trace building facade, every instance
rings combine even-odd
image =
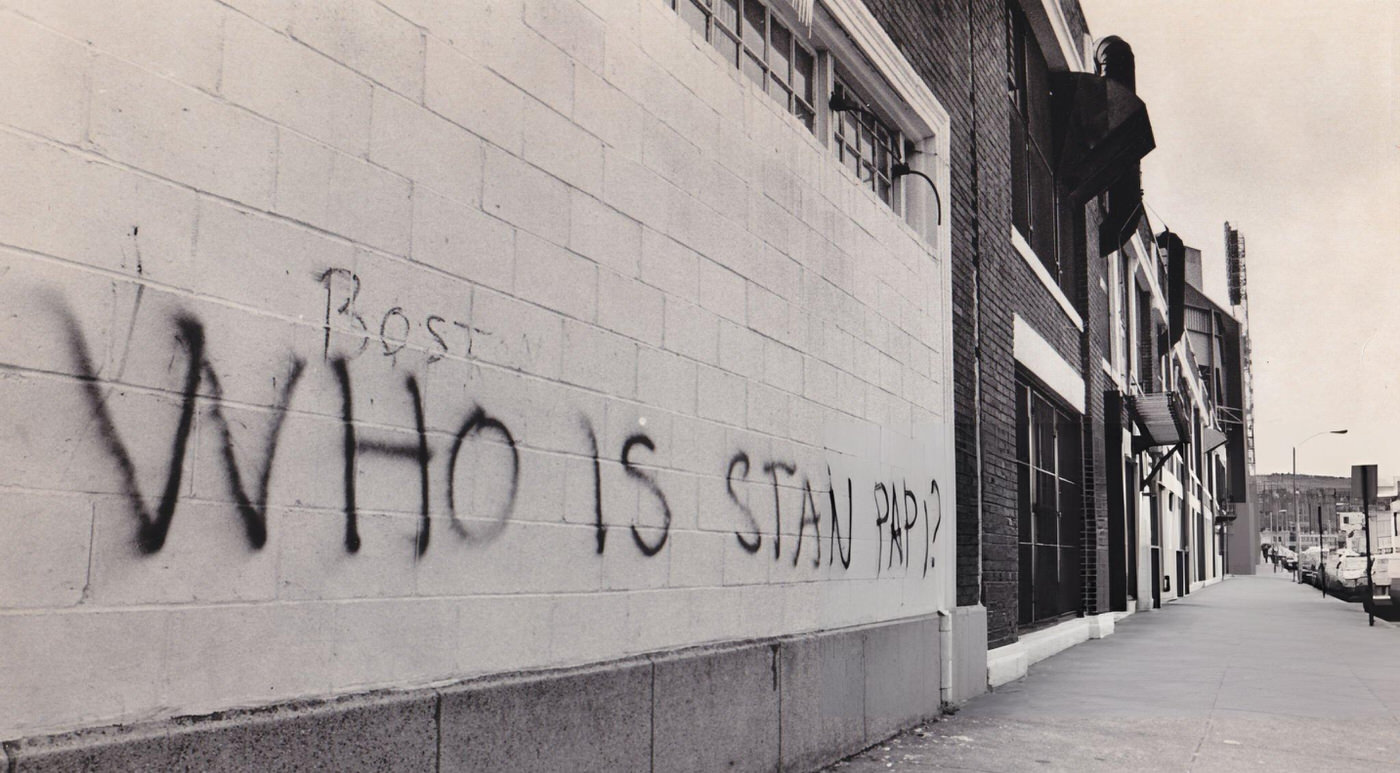
[[[253,746],[324,765],[494,767],[499,755],[537,759],[540,769],[805,768],[856,751],[985,685],[984,632],[956,612],[950,158],[951,114],[863,3],[518,0],[466,4],[355,0],[293,5],[203,1],[148,8],[37,3],[3,10],[11,89],[4,91],[3,302],[10,331],[3,349],[3,520],[0,737],[18,768],[71,754],[135,754],[152,766],[245,767]],[[122,732],[53,736],[111,724]]]
[[[54,765],[246,769],[270,753],[282,764],[455,769],[534,761],[537,770],[810,769],[840,758],[1024,671],[1033,637],[1060,643],[1110,633],[1117,617],[1223,577],[1226,452],[1212,440],[1224,401],[1185,332],[1185,257],[1145,220],[1138,162],[1154,143],[1125,42],[1093,38],[1076,0],[984,0],[920,5],[886,0],[330,0],[303,4],[185,0],[176,5],[4,3],[7,87],[0,96],[0,295],[7,335],[0,339],[0,541],[1,738],[12,769]]]

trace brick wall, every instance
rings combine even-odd
[[[1107,304],[1098,283],[1105,270],[1094,242],[1078,245],[1078,309],[1089,330],[1077,328],[1011,244],[1010,106],[1005,88],[1006,45],[1004,0],[982,0],[945,4],[915,13],[902,3],[874,0],[870,5],[949,111],[953,122],[953,316],[959,528],[958,603],[983,603],[987,608],[989,645],[995,646],[1015,641],[1018,604],[1017,493],[1012,319],[1016,314],[1027,320],[1065,360],[1085,372],[1088,407],[1084,424],[1084,532],[1082,536],[1085,609],[1091,612],[1107,608],[1107,586],[1100,588],[1096,578],[1107,571],[1106,479],[1102,430],[1102,396],[1106,381],[1098,364],[1107,340],[1092,320],[1107,320]],[[1088,33],[1077,2],[1061,3],[1076,40]],[[980,391],[981,475],[979,481],[976,418]],[[1085,232],[1097,235],[1094,205]],[[974,303],[975,274],[980,280],[980,306]],[[974,361],[980,341],[980,361]]]
[[[952,429],[944,412],[949,293],[939,256],[847,174],[808,132],[726,64],[671,11],[650,0],[501,0],[464,9],[414,0],[341,0],[298,5],[174,0],[160,4],[4,2],[0,115],[0,447],[0,535],[7,559],[0,568],[0,737],[599,660],[690,645],[912,617],[953,604]],[[969,169],[954,167],[955,255],[966,255]]]

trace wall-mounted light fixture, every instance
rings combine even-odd
[[[846,90],[833,91],[828,102],[828,108],[834,112],[854,112],[860,114],[869,114],[868,108],[856,100]],[[933,180],[926,174],[912,169],[906,162],[901,161],[894,164],[891,169],[891,178],[896,179],[909,175],[916,175],[926,180],[929,184],[935,198],[936,208],[936,219],[935,224],[941,226],[941,197]]]
[[[828,103],[828,108],[835,112],[865,112],[866,108],[843,90],[837,90],[832,93]]]
[[[891,170],[891,176],[895,179],[909,175],[916,175],[926,180],[929,184],[932,192],[935,198],[936,216],[935,225],[941,225],[941,198],[938,192],[936,184],[929,176],[922,172],[912,169],[906,162],[899,162],[894,164]]]

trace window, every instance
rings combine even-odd
[[[1137,333],[1139,365],[1138,366],[1139,384],[1145,392],[1158,392],[1158,381],[1154,372],[1155,328],[1153,324],[1151,296],[1149,291],[1138,289],[1137,297],[1138,329]]]
[[[731,63],[811,130],[815,128],[815,92],[816,56],[781,19],[762,3],[755,0],[664,0]]]
[[[1049,621],[1080,611],[1081,460],[1080,456],[1080,419],[1051,398],[1019,372],[1016,379],[1017,421],[1019,621],[1023,627]]]
[[[1118,340],[1115,348],[1126,384],[1131,384],[1134,380],[1131,332],[1132,324],[1132,310],[1131,306],[1135,284],[1131,261],[1124,251],[1117,262],[1118,272],[1117,294],[1119,307],[1117,318]]]
[[[1024,15],[1012,1],[1006,7],[1007,61],[1007,88],[1011,105],[1010,130],[1012,170],[1013,223],[1066,295],[1075,298],[1072,266],[1068,260],[1076,224],[1068,209],[1064,212],[1052,167],[1052,126],[1050,72],[1044,56]]]
[[[833,114],[834,150],[839,160],[864,183],[873,190],[880,199],[892,208],[899,212],[898,187],[894,183],[893,166],[904,158],[899,132],[890,128],[869,110],[851,110]],[[859,104],[865,104],[840,76],[836,76],[834,93],[838,99],[846,99]]]
[[[774,0],[661,0],[717,51],[720,57],[805,126],[852,175],[929,243],[940,247],[946,182],[948,116],[898,50],[859,3],[849,8],[817,6],[809,23],[797,24],[788,3]],[[905,183],[894,171],[902,163],[944,187]],[[835,110],[830,107],[833,96],[854,108]],[[893,78],[883,69],[890,67],[904,76]]]

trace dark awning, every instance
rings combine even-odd
[[[1185,329],[1185,310],[1186,279],[1185,262],[1186,248],[1180,237],[1169,231],[1164,231],[1156,237],[1158,245],[1166,262],[1168,277],[1167,285],[1169,345],[1173,346],[1180,341]]]
[[[1143,433],[1134,439],[1134,452],[1139,452],[1147,448],[1161,446],[1172,446],[1190,441],[1190,430],[1183,402],[1174,391],[1133,396],[1129,400],[1129,408]]]
[[[1228,441],[1228,436],[1224,433],[1211,427],[1207,426],[1202,428],[1201,450],[1208,453]]]
[[[1099,247],[1100,257],[1105,257],[1126,245],[1136,231],[1137,225],[1143,218],[1141,169],[1133,169],[1112,183],[1106,191],[1106,207],[1099,231]]]
[[[1126,173],[1136,171],[1138,162],[1156,146],[1145,103],[1128,87],[1117,81],[1103,76],[1085,73],[1058,73],[1055,82],[1057,102],[1064,111],[1057,174],[1077,201],[1085,201],[1101,193]]]

